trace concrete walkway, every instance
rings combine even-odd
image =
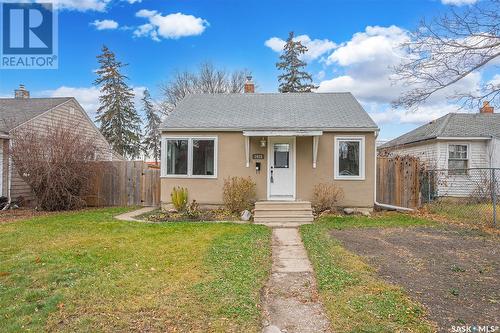
[[[126,221],[144,222],[143,220],[137,219],[135,217],[149,212],[154,210],[158,208],[156,207],[145,207],[140,209],[129,212],[115,216],[113,217],[119,220]]]
[[[276,333],[285,332],[290,333],[329,332],[329,323],[325,315],[323,307],[318,298],[312,267],[302,242],[297,228],[274,228],[272,236],[272,254],[273,258],[272,273],[264,292],[263,298],[265,319],[263,333]]]

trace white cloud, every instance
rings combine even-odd
[[[193,16],[181,13],[169,14],[164,16],[156,11],[143,9],[137,12],[135,16],[147,19],[149,23],[139,26],[134,32],[134,36],[139,37],[144,37],[148,36],[154,40],[158,41],[162,38],[169,39],[176,39],[188,36],[194,36],[202,34],[209,25],[207,20]]]
[[[140,3],[143,1],[141,0],[122,0],[128,2],[130,4]]]
[[[318,58],[337,47],[335,43],[327,39],[316,39],[312,40],[308,35],[299,35],[294,38],[294,41],[299,41],[308,48],[308,52],[305,55],[304,60],[313,60]],[[277,37],[273,37],[265,41],[265,45],[271,49],[276,52],[281,52],[286,44],[286,41]]]
[[[117,22],[113,20],[106,19],[104,20],[96,20],[91,23],[90,24],[96,27],[97,30],[110,30],[117,29],[119,26],[118,22]]]
[[[359,32],[353,35],[351,40],[340,45],[327,59],[326,63],[331,64],[335,63],[343,66],[347,66],[361,63],[381,61],[386,65],[389,59],[391,64],[398,62],[403,55],[399,50],[399,45],[403,42],[408,40],[408,33],[404,30],[395,26],[386,27],[372,26],[367,26],[364,32]]]
[[[474,4],[479,0],[441,0],[441,3],[447,5],[456,5],[454,6],[470,5]]]
[[[99,107],[99,102],[100,90],[96,87],[74,87],[62,86],[56,89],[43,91],[36,95],[42,96],[55,97],[73,97],[81,104],[84,109],[89,115],[92,120],[95,120],[96,112]],[[132,87],[135,95],[134,102],[136,106],[137,110],[140,110],[140,99],[142,98],[143,92],[146,88],[141,86],[137,87]]]
[[[365,105],[365,107],[372,118],[379,126],[386,124],[395,123],[421,125],[429,122],[450,113],[463,112],[458,105],[439,103],[438,104],[426,105],[420,107],[418,111],[413,111],[397,110],[390,108],[383,109],[383,111],[375,111],[381,107],[378,105],[373,105],[372,107]],[[369,109],[375,109],[372,111]]]
[[[65,10],[72,10],[84,12],[87,11],[98,11],[100,12],[105,11],[107,6],[110,2],[110,0],[54,0],[53,2],[58,9]],[[47,0],[36,0],[37,3],[47,3]]]

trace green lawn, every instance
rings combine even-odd
[[[357,227],[389,227],[423,225],[432,224],[429,221],[401,214],[388,214],[381,217],[372,218],[360,217],[326,217],[321,219],[314,224],[301,226],[301,233],[304,243],[315,270],[319,293],[331,322],[333,332],[432,332],[432,328],[424,318],[425,314],[423,308],[418,304],[410,300],[401,288],[388,284],[377,277],[374,269],[365,263],[361,258],[342,247],[340,243],[329,236],[330,230]]]
[[[116,221],[112,217],[126,209],[112,208],[68,213],[36,218],[30,220],[0,224],[0,324],[2,332],[34,331],[95,332],[134,331],[251,332],[260,330],[261,316],[259,293],[268,277],[270,269],[270,230],[266,227],[249,225],[196,223],[148,224]]]

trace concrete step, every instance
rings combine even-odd
[[[312,223],[313,221],[313,216],[296,217],[294,216],[273,216],[271,217],[255,217],[254,219],[254,223],[289,223],[308,222]]]
[[[295,210],[255,210],[254,213],[255,216],[312,216],[312,210],[297,210],[293,209]]]
[[[310,202],[300,201],[260,201],[255,204],[255,210],[264,209],[284,210],[303,209],[311,209],[311,204]]]

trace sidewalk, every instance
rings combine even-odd
[[[276,333],[285,332],[290,333],[329,332],[329,323],[325,315],[322,305],[319,301],[312,267],[302,242],[297,228],[277,228],[273,230],[272,251],[273,261],[271,277],[265,289],[263,298],[265,319],[263,333]]]
[[[144,222],[143,220],[136,219],[135,217],[149,212],[154,210],[158,208],[156,207],[146,207],[115,216],[113,217],[119,220],[125,221],[129,221]]]

